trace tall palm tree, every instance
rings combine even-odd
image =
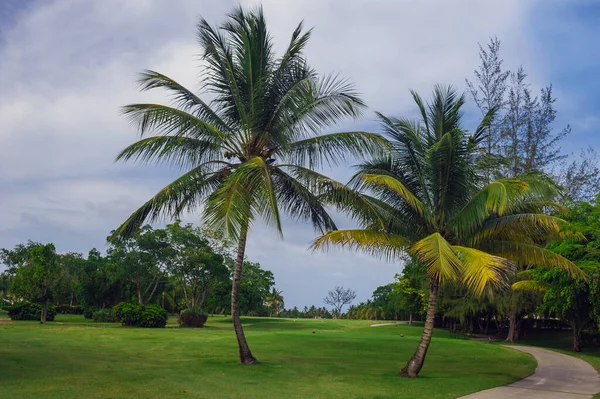
[[[163,215],[175,218],[184,211],[193,211],[202,208],[204,223],[212,228],[221,229],[237,242],[237,254],[233,277],[231,311],[242,364],[253,364],[255,360],[246,341],[238,311],[238,294],[248,232],[253,222],[259,217],[281,234],[281,210],[294,218],[309,220],[322,231],[336,227],[319,200],[316,181],[325,178],[311,169],[324,164],[337,162],[347,157],[361,157],[377,150],[386,143],[379,135],[361,132],[349,132],[318,135],[319,131],[346,117],[358,117],[365,106],[351,84],[333,75],[319,77],[304,58],[303,51],[310,37],[310,31],[304,32],[302,22],[297,26],[283,55],[277,58],[261,7],[248,13],[239,7],[229,15],[228,20],[218,27],[213,27],[204,19],[200,20],[197,31],[198,39],[203,51],[202,93],[210,97],[212,101],[207,102],[169,77],[154,71],[145,71],[140,78],[141,90],[160,88],[168,90],[175,102],[171,106],[156,104],[135,104],[124,106],[123,111],[137,126],[142,136],[151,132],[157,135],[144,138],[126,148],[118,155],[117,160],[134,160],[150,163],[167,163],[187,170],[184,174],[161,190],[131,215],[117,230],[117,234],[129,236],[146,221],[152,221]]]
[[[272,292],[266,298],[267,306],[271,311],[270,315],[276,314],[275,315],[279,314],[280,308],[284,304],[283,291],[273,288]]]
[[[315,239],[314,248],[326,248],[333,244],[361,250],[383,257],[400,260],[406,250],[421,264],[429,280],[429,295],[425,326],[418,348],[401,372],[402,376],[417,377],[423,365],[433,332],[439,288],[444,284],[463,283],[476,294],[480,295],[493,289],[507,286],[507,274],[514,272],[516,263],[559,266],[579,275],[579,269],[568,260],[543,248],[539,243],[546,238],[559,235],[565,221],[539,212],[542,208],[556,206],[548,200],[556,194],[554,185],[542,176],[528,176],[497,181],[482,187],[482,178],[475,169],[477,146],[484,141],[486,128],[493,119],[494,109],[487,114],[473,135],[468,135],[461,126],[461,110],[465,99],[450,88],[436,86],[431,103],[426,105],[417,93],[411,92],[421,116],[419,121],[389,118],[379,114],[383,130],[394,148],[390,154],[362,164],[351,181],[352,189],[339,185],[331,185],[328,198],[361,224],[362,229],[330,231]]]

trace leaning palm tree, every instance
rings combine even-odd
[[[333,75],[321,77],[309,66],[302,53],[310,37],[310,31],[304,32],[301,23],[297,26],[283,55],[277,58],[261,8],[247,12],[240,8],[233,11],[226,22],[215,28],[201,18],[197,32],[204,63],[201,94],[196,94],[165,75],[152,71],[142,73],[140,81],[142,90],[161,88],[169,91],[174,101],[171,106],[156,104],[135,104],[124,106],[123,111],[137,126],[142,137],[151,132],[157,135],[144,138],[126,148],[118,155],[117,160],[134,160],[150,163],[167,163],[187,170],[184,174],[161,190],[131,215],[117,230],[117,234],[129,236],[146,221],[152,221],[162,216],[177,218],[182,212],[202,209],[202,219],[205,225],[224,232],[238,244],[233,276],[231,308],[233,323],[239,346],[240,363],[251,364],[256,362],[246,341],[238,310],[238,294],[248,232],[256,218],[261,218],[281,234],[281,211],[294,218],[310,220],[314,226],[322,231],[336,227],[320,202],[315,181],[324,177],[312,170],[322,164],[335,163],[347,157],[361,157],[380,148],[386,143],[379,135],[361,132],[349,132],[318,135],[319,130],[333,125],[344,117],[358,117],[364,106],[351,84]],[[200,97],[205,93],[212,100],[208,103]]]
[[[267,306],[270,310],[270,316],[274,315],[272,314],[278,315],[280,310],[284,303],[283,292],[275,288],[273,288],[272,292],[265,298],[266,300]]]
[[[486,115],[474,134],[468,135],[461,126],[461,108],[465,100],[451,89],[436,86],[431,103],[426,105],[418,94],[411,92],[421,115],[421,121],[389,118],[379,115],[385,133],[394,148],[389,155],[361,164],[348,187],[329,183],[328,199],[360,223],[362,229],[330,231],[315,239],[314,248],[326,248],[333,244],[366,251],[375,255],[398,260],[408,251],[423,268],[429,281],[429,295],[425,326],[418,348],[401,372],[402,376],[417,377],[423,365],[433,332],[439,288],[444,284],[463,283],[477,295],[508,286],[507,275],[515,270],[518,263],[534,265],[557,265],[577,275],[580,270],[565,258],[546,250],[539,244],[546,238],[559,235],[564,221],[540,212],[543,208],[556,206],[549,200],[557,193],[554,185],[542,176],[528,176],[497,181],[482,187],[482,178],[474,168],[478,145],[484,140],[486,128],[493,118],[494,109]]]

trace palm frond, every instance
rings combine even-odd
[[[476,231],[491,214],[504,215],[511,199],[512,198],[519,195],[528,188],[527,183],[519,179],[503,179],[491,183],[476,193],[466,205],[452,217],[449,223],[459,236],[469,235]]]
[[[406,201],[415,211],[415,212],[421,216],[425,216],[425,208],[421,201],[399,180],[389,175],[364,174],[360,176],[362,183],[362,187],[369,189],[375,189],[383,187],[393,192]]]
[[[521,280],[513,283],[511,287],[513,291],[518,291],[539,292],[544,293],[551,287],[544,283],[534,280]]]
[[[301,182],[283,171],[279,168],[273,168],[272,175],[273,181],[277,195],[277,200],[283,211],[293,218],[311,221],[314,228],[322,232],[337,229],[336,225],[327,212],[320,198],[316,195]]]
[[[510,215],[493,218],[488,219],[472,237],[472,242],[478,242],[484,240],[505,240],[517,242],[538,243],[544,243],[556,239],[577,239],[584,238],[579,234],[567,229],[569,223],[559,218],[543,214],[530,213],[528,214],[520,214]]]
[[[486,252],[511,260],[524,267],[549,267],[547,268],[557,267],[562,269],[569,273],[574,278],[583,278],[585,276],[581,269],[571,261],[560,255],[551,251],[534,244],[508,241],[490,240],[481,243],[478,248]]]
[[[327,250],[330,246],[339,246],[343,248],[359,250],[364,252],[387,260],[398,259],[403,255],[408,248],[410,241],[404,237],[371,230],[359,229],[336,230],[326,233],[317,238],[310,247],[314,250],[323,249]]]
[[[418,257],[423,264],[427,275],[431,280],[440,283],[452,282],[458,280],[463,270],[464,266],[450,245],[440,234],[436,232],[413,244],[409,252],[414,256]]]
[[[262,182],[261,186],[264,198],[263,200],[264,204],[261,213],[267,224],[273,223],[279,234],[282,235],[281,221],[280,219],[278,201],[272,178],[272,169],[265,161],[262,157],[254,157],[247,162],[261,169],[262,169]]]
[[[209,141],[204,140],[178,136],[156,136],[143,139],[136,142],[127,147],[117,155],[116,161],[127,161],[132,159],[146,164],[153,163],[161,163],[174,165],[178,167],[194,167],[204,162],[220,160],[221,156],[220,147]]]
[[[183,136],[210,141],[216,144],[224,143],[227,139],[227,135],[209,123],[189,113],[179,109],[159,104],[131,104],[122,107],[122,112],[133,124],[137,125],[140,134],[143,135],[151,131],[161,132],[165,135]]]
[[[490,129],[498,111],[498,107],[492,107],[487,111],[474,133],[471,137],[471,143],[475,146],[477,146],[486,139]]]
[[[115,230],[113,236],[131,237],[145,222],[152,222],[158,219],[162,215],[176,218],[185,210],[189,210],[197,206],[204,197],[219,185],[222,179],[228,172],[226,169],[216,172],[209,172],[204,164],[193,169],[180,177],[165,187],[133,213],[120,227]]]
[[[347,161],[353,158],[365,158],[375,156],[380,156],[390,149],[390,145],[384,138],[377,134],[365,132],[343,132],[317,136],[294,142],[288,148],[281,151],[282,155],[291,163],[295,163],[301,165],[306,165],[310,168],[319,167],[323,165],[336,165],[343,161]]]
[[[452,249],[456,252],[464,267],[462,274],[462,280],[463,284],[478,296],[482,295],[486,290],[499,290],[508,288],[508,276],[513,274],[516,270],[516,265],[510,260],[489,254],[485,252],[472,248],[460,246],[452,246]]]
[[[244,229],[250,226],[260,209],[257,205],[257,199],[255,195],[256,188],[260,174],[260,170],[252,165],[245,165],[237,168],[226,177],[223,181],[207,198],[203,214],[203,224],[209,226],[216,231],[223,231],[231,240],[237,240]]]
[[[215,110],[214,110],[199,97],[191,91],[171,78],[158,72],[151,70],[146,70],[141,73],[138,81],[141,86],[141,90],[145,91],[157,88],[164,88],[168,90],[173,97],[175,105],[181,110],[191,114],[200,119],[214,126],[221,131],[231,133],[230,127],[218,114]]]
[[[354,87],[349,81],[341,79],[335,75],[327,75],[319,80],[315,77],[304,79],[301,84],[295,85],[293,95],[287,97],[285,112],[280,112],[276,124],[271,124],[273,130],[290,133],[295,130],[299,132],[314,132],[333,125],[344,118],[357,118],[365,107]]]

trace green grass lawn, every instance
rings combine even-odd
[[[533,373],[535,361],[527,355],[493,345],[460,339],[437,329],[420,379],[410,380],[397,377],[397,373],[416,348],[422,327],[394,326],[370,327],[368,321],[245,318],[244,322],[250,346],[261,364],[253,366],[237,365],[237,347],[230,321],[221,316],[210,317],[205,329],[182,329],[178,328],[152,329],[123,328],[116,324],[96,324],[78,316],[58,315],[56,321],[43,326],[35,322],[0,323],[0,398],[61,398],[237,398],[454,398],[476,391],[509,383]],[[171,318],[168,327],[177,326]]]

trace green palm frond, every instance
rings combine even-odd
[[[217,187],[229,172],[225,170],[215,172],[207,171],[206,165],[202,165],[193,169],[180,177],[165,187],[133,213],[120,227],[115,230],[115,236],[119,235],[126,237],[130,236],[142,226],[146,222],[152,222],[158,219],[161,215],[176,218],[185,210],[191,210],[195,208],[205,196]]]
[[[339,246],[343,248],[360,250],[364,252],[387,260],[398,259],[403,255],[408,248],[410,241],[404,237],[376,231],[357,229],[353,230],[350,229],[346,230],[337,230],[326,233],[317,238],[310,247],[314,250],[323,249],[327,249],[331,246]]]
[[[475,293],[479,297],[486,289],[490,291],[508,288],[508,276],[514,274],[517,267],[513,262],[507,259],[492,255],[482,251],[472,248],[460,246],[451,246],[461,260],[464,266],[462,274],[462,281],[464,285]]]
[[[490,240],[481,243],[478,247],[484,251],[511,260],[520,265],[544,267],[558,267],[568,272],[574,278],[581,278],[586,277],[579,267],[564,257],[558,254],[534,244],[509,241]]]
[[[463,270],[464,266],[448,242],[438,233],[434,233],[411,245],[410,253],[421,261],[425,268],[426,273],[431,280],[440,283],[452,282],[458,280]]]
[[[221,148],[210,141],[186,137],[176,136],[155,136],[143,139],[136,142],[127,147],[117,155],[116,161],[127,161],[132,160],[144,163],[170,164],[179,167],[194,167],[202,163],[221,159]]]
[[[255,157],[232,171],[214,191],[207,198],[203,219],[205,224],[211,226],[216,230],[223,230],[233,239],[238,239],[243,229],[250,225],[257,215],[263,216],[267,222],[272,222],[280,233],[281,229],[275,196],[272,189],[272,183],[269,172],[265,172],[264,161],[259,157]]]
[[[567,229],[568,223],[562,219],[552,216],[539,213],[531,213],[527,214],[517,214],[498,217],[489,219],[482,225],[480,229],[472,238],[472,242],[476,243],[485,240],[494,240],[533,243],[543,243],[555,239],[577,239],[582,237],[578,234]]]
[[[545,292],[551,287],[544,283],[538,281],[532,280],[522,280],[516,282],[512,284],[512,290],[517,291],[542,292],[541,293]]]
[[[269,130],[280,132],[288,136],[299,133],[305,135],[309,132],[322,130],[333,125],[342,119],[347,117],[356,118],[360,116],[365,106],[353,86],[349,81],[341,79],[335,75],[329,75],[319,80],[308,70],[301,70],[304,74],[302,80],[292,86],[282,99],[279,109],[275,114],[269,125]]]
[[[221,131],[231,133],[230,127],[211,107],[195,94],[171,78],[158,72],[151,70],[146,70],[141,73],[138,81],[141,86],[141,90],[145,91],[158,88],[163,88],[168,90],[172,97],[176,107],[214,126]]]
[[[311,191],[305,184],[286,173],[280,168],[274,168],[272,172],[273,183],[277,194],[277,201],[282,210],[296,219],[310,220],[315,228],[321,232],[337,229],[336,225],[327,212],[322,203],[322,200],[315,194],[318,190]]]
[[[513,197],[518,196],[528,188],[527,183],[519,179],[505,179],[492,182],[475,194],[467,204],[451,218],[449,222],[458,235],[469,235],[477,231],[488,217],[492,214],[504,215],[510,202]]]
[[[491,107],[486,113],[478,126],[475,131],[470,141],[472,145],[476,146],[482,143],[486,138],[489,133],[489,130],[493,123],[495,118],[498,111],[498,107]]]
[[[405,200],[415,211],[419,216],[424,216],[425,212],[425,208],[421,201],[399,180],[387,175],[364,174],[360,176],[363,188],[372,189],[376,189],[380,187],[384,187],[393,192]]]
[[[308,165],[309,168],[318,167],[325,165],[336,165],[341,161],[345,161],[355,158],[363,158],[373,155],[383,155],[387,148],[389,150],[389,144],[384,138],[377,134],[365,132],[341,132],[313,137],[294,142],[289,147],[283,151],[285,157],[289,162],[303,165]]]
[[[166,135],[183,136],[211,141],[216,144],[221,144],[228,136],[207,122],[189,113],[179,109],[159,104],[131,104],[122,107],[122,112],[132,123],[136,124],[141,135],[143,135],[150,131],[161,132]]]

